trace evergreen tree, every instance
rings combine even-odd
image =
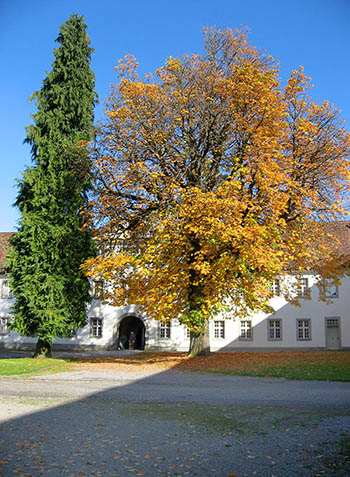
[[[62,26],[57,40],[59,47],[54,50],[55,59],[52,64],[52,70],[43,81],[41,89],[33,94],[38,110],[33,116],[34,123],[27,128],[27,137],[25,141],[31,145],[33,165],[26,170],[19,184],[19,192],[15,205],[19,208],[21,215],[18,232],[11,241],[12,249],[8,263],[12,289],[15,295],[13,329],[26,336],[39,336],[34,356],[51,356],[51,341],[57,337],[67,337],[78,328],[86,324],[86,305],[90,299],[88,282],[81,269],[81,264],[95,252],[90,232],[84,225],[84,218],[79,212],[86,201],[91,179],[91,166],[86,143],[91,139],[93,128],[93,110],[97,97],[94,91],[95,78],[90,66],[92,50],[83,17],[74,14]]]

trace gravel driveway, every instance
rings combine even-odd
[[[119,371],[79,371],[54,375],[20,378],[0,378],[0,474],[4,476],[22,475],[83,476],[102,475],[107,476],[156,475],[227,476],[341,476],[350,475],[350,383],[306,382],[272,379],[210,375],[177,371],[153,372],[140,370],[132,372],[122,367]]]

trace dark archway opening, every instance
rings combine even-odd
[[[118,340],[118,348],[123,349],[129,349],[129,338],[131,331],[134,331],[136,338],[135,345],[134,349],[144,350],[145,346],[145,326],[142,320],[135,316],[127,316],[121,320],[119,327]]]

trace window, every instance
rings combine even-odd
[[[324,280],[322,284],[322,292],[324,297],[332,299],[333,298],[338,298],[339,294],[338,293],[338,286],[334,284],[335,283],[331,280]]]
[[[58,332],[57,334],[57,338],[68,339],[75,338],[77,334],[77,331],[72,329],[66,334]]]
[[[297,322],[297,339],[300,340],[311,340],[311,320],[309,319],[298,319]]]
[[[339,326],[339,322],[338,318],[329,318],[326,320],[327,328],[338,328]]]
[[[159,330],[159,337],[162,339],[169,339],[171,334],[170,332],[171,330],[171,326],[170,322],[166,322],[168,323],[160,323]]]
[[[102,337],[102,325],[103,323],[101,318],[91,318],[90,325],[90,335],[96,337]]]
[[[298,293],[299,297],[306,297],[310,296],[310,292],[308,278],[302,278],[299,280]]]
[[[104,284],[103,280],[93,280],[92,285],[92,294],[93,298],[98,299],[102,297],[103,296],[104,288]]]
[[[10,320],[10,318],[6,317],[0,317],[0,335],[8,335],[10,332],[9,326]]]
[[[1,280],[0,285],[0,297],[4,299],[9,298],[10,298],[13,296],[11,290],[9,286],[9,280],[7,279],[3,279],[5,280]]]
[[[278,279],[276,279],[272,282],[271,286],[271,290],[273,294],[273,296],[280,296],[281,292],[280,285],[280,280]]]
[[[245,320],[240,322],[240,339],[245,340],[252,340],[252,327],[251,320]]]
[[[185,328],[184,332],[185,336],[185,339],[190,339],[190,330],[186,325]]]
[[[281,340],[282,338],[282,331],[281,320],[277,319],[275,320],[269,320],[268,323],[268,340]]]
[[[218,321],[214,321],[214,338],[217,339],[224,339],[225,337],[225,322],[222,320]]]

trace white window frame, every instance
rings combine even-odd
[[[326,328],[337,327],[335,328],[340,328],[340,318],[338,317],[325,317],[326,323]]]
[[[9,324],[11,320],[10,317],[6,316],[1,316],[0,319],[0,336],[6,336],[10,334]]]
[[[90,336],[96,338],[102,338],[103,336],[103,319],[99,317],[94,317],[90,318]]]
[[[310,297],[310,291],[309,282],[309,278],[307,277],[300,277],[298,281],[298,294],[299,298],[305,298]]]
[[[184,325],[184,338],[187,340],[191,339],[190,338],[190,330],[188,326]]]
[[[10,280],[6,278],[2,279],[1,278],[0,289],[0,298],[3,299],[8,299],[13,297],[13,295],[9,285]]]
[[[164,323],[160,322],[159,325],[159,339],[170,339],[171,337],[171,322],[166,322]]]
[[[298,318],[296,322],[297,340],[298,341],[311,341],[311,319],[307,318]]]
[[[253,332],[252,321],[250,320],[241,320],[240,323],[240,331],[239,340],[248,341],[252,341],[253,339]]]
[[[328,279],[324,279],[322,283],[322,294],[324,298],[330,299],[339,298],[339,286],[335,285],[333,281]],[[333,294],[331,291],[333,288]]]
[[[104,291],[104,280],[99,280],[93,279],[92,282],[92,298],[96,299],[100,299],[103,295]]]
[[[267,337],[269,341],[281,341],[282,339],[282,321],[283,320],[275,318],[277,319],[269,319],[268,322],[268,326],[267,333],[268,333]]]
[[[225,339],[225,321],[223,320],[214,320],[214,328],[213,332],[214,336],[214,339]]]
[[[273,294],[274,297],[278,297],[281,296],[281,283],[280,279],[276,278],[277,279],[274,279],[271,285],[271,290]]]

